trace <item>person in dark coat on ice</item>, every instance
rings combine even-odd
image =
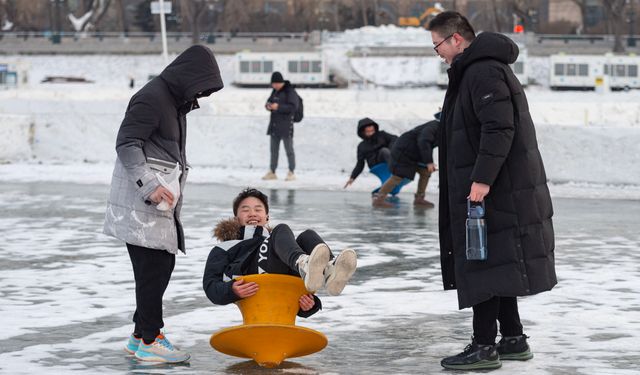
[[[357,130],[357,134],[362,140],[357,147],[357,163],[353,170],[349,179],[344,186],[344,189],[351,185],[364,169],[365,161],[370,168],[380,163],[387,163],[389,166],[391,155],[391,147],[398,137],[379,129],[379,125],[370,118],[364,118],[358,121]]]
[[[389,168],[392,175],[382,186],[378,192],[372,199],[373,206],[386,208],[394,206],[385,200],[388,194],[405,179],[413,180],[416,173],[418,173],[419,177],[417,188],[414,200],[414,206],[425,208],[433,208],[434,204],[424,199],[429,179],[432,173],[436,171],[436,166],[433,161],[433,150],[437,145],[437,135],[439,127],[439,121],[433,120],[402,134],[393,145],[391,152],[391,157]]]
[[[246,188],[234,199],[233,208],[234,218],[220,221],[214,230],[214,234],[221,242],[212,249],[208,257],[203,278],[203,288],[207,296],[214,304],[225,305],[253,295],[258,291],[258,284],[234,279],[240,275],[271,273],[291,275],[301,277],[309,294],[302,296],[299,301],[299,316],[308,317],[321,309],[321,301],[313,294],[324,287],[329,295],[339,295],[355,272],[357,259],[355,251],[351,249],[345,249],[335,258],[326,243],[314,230],[307,230],[295,237],[289,226],[285,224],[276,225],[272,230],[268,225],[269,217],[268,197],[257,189]]]
[[[182,363],[190,358],[189,354],[174,347],[160,331],[163,326],[163,297],[175,265],[175,255],[180,251],[185,252],[185,238],[180,218],[183,190],[187,179],[186,138],[186,114],[198,107],[198,99],[208,96],[224,87],[216,60],[212,51],[205,46],[197,45],[185,50],[155,78],[150,81],[131,98],[117,136],[116,145],[117,157],[113,174],[104,227],[105,233],[125,242],[133,267],[135,282],[136,308],[133,317],[135,327],[126,346],[126,351],[144,361]],[[168,186],[166,179],[173,177],[172,184]]]
[[[288,172],[285,181],[295,180],[295,154],[293,144],[294,122],[294,116],[300,105],[300,99],[295,89],[288,80],[285,80],[280,72],[273,72],[271,80],[272,91],[264,107],[270,112],[270,120],[267,133],[270,137],[270,151],[271,155],[270,164],[270,170],[263,176],[263,180],[273,180],[277,179],[276,171],[279,157],[280,141],[284,144],[288,162]]]
[[[554,233],[552,221],[553,210],[545,172],[525,94],[520,83],[509,67],[517,58],[519,50],[516,44],[504,35],[486,32],[477,36],[466,18],[456,12],[448,11],[438,15],[428,24],[435,50],[451,67],[448,71],[449,81],[442,111],[439,145],[440,182],[439,225],[442,274],[445,289],[457,289],[459,309],[473,307],[473,340],[462,353],[442,359],[441,366],[452,369],[498,368],[502,360],[527,360],[533,356],[520,320],[517,298],[551,290],[557,283],[554,262]],[[465,253],[465,221],[467,217],[467,199],[473,202],[485,202],[488,258],[483,261],[467,260]],[[496,346],[497,321],[502,338]]]

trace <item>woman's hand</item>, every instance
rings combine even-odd
[[[242,298],[246,298],[252,296],[256,294],[259,288],[257,283],[253,282],[249,282],[245,283],[244,279],[240,279],[233,282],[232,286],[232,290],[238,297]]]
[[[166,201],[169,206],[173,205],[174,196],[173,195],[169,190],[162,186],[160,186],[156,188],[156,189],[149,197],[149,198],[153,203],[158,204],[164,200]]]
[[[313,295],[309,294],[300,297],[299,302],[300,309],[304,311],[308,311],[312,309],[315,305],[315,301]]]

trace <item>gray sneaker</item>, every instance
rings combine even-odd
[[[357,264],[357,253],[352,249],[345,249],[336,257],[332,260],[328,262],[324,270],[325,286],[328,294],[334,296],[341,294],[344,288],[355,272]]]
[[[324,284],[324,278],[323,271],[330,258],[330,250],[326,244],[318,244],[313,250],[310,255],[302,254],[296,261],[299,273],[304,281],[306,289],[310,292],[313,293],[321,289]]]

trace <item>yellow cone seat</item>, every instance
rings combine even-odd
[[[260,365],[266,367],[276,367],[286,358],[298,357],[321,351],[327,344],[327,338],[321,333],[315,330],[295,325],[296,315],[299,309],[299,298],[303,295],[308,293],[301,278],[287,275],[273,274],[264,274],[260,275],[248,275],[240,277],[246,282],[256,282],[259,286],[259,290],[255,295],[236,302],[243,316],[243,325],[223,329],[216,332],[211,336],[210,343],[213,348],[225,354],[245,358],[252,358]]]

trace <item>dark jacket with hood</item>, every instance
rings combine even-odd
[[[525,296],[549,290],[557,283],[554,265],[554,232],[552,222],[553,209],[541,156],[538,148],[535,131],[523,89],[508,65],[516,61],[518,50],[517,45],[504,35],[485,32],[477,37],[465,51],[456,57],[448,71],[449,83],[444,102],[439,145],[440,181],[439,222],[442,272],[445,289],[457,289],[460,308],[470,307],[496,296]],[[465,222],[467,215],[466,201],[473,181],[490,185],[490,193],[485,197],[486,212],[488,260],[484,261],[467,261],[465,254]]]
[[[273,89],[266,103],[278,103],[278,109],[271,112],[267,135],[274,135],[283,138],[292,137],[294,128],[293,126],[294,122],[293,121],[294,115],[300,104],[300,100],[294,88],[289,81],[285,81],[281,90],[274,90]]]
[[[206,46],[197,45],[189,48],[182,53],[156,77],[150,81],[131,98],[117,136],[116,144],[117,158],[113,174],[104,227],[104,232],[130,244],[176,253],[180,250],[185,251],[184,235],[180,220],[181,194],[175,208],[167,211],[160,211],[148,198],[161,185],[157,176],[170,173],[177,165],[180,169],[180,191],[183,191],[187,176],[186,139],[186,114],[198,107],[197,98],[207,96],[224,87],[214,55]]]
[[[364,168],[366,160],[368,167],[370,168],[382,161],[378,159],[378,153],[382,148],[386,148],[390,149],[398,137],[383,131],[379,130],[379,125],[374,121],[369,118],[364,118],[359,121],[357,128],[357,133],[360,138],[363,139],[358,145],[357,150],[357,163],[351,174],[351,179],[357,178]],[[367,139],[364,135],[364,128],[372,124],[375,128],[375,134]]]
[[[393,175],[413,180],[418,167],[425,167],[429,164],[433,163],[433,149],[437,146],[437,142],[439,123],[437,120],[433,120],[402,134],[393,145],[391,152],[391,164],[389,167],[390,171]]]
[[[250,266],[258,255],[259,249],[269,235],[268,228],[249,226],[243,226],[235,219],[228,219],[219,222],[214,231],[219,240],[223,241],[215,246],[211,251],[206,262],[203,280],[203,288],[208,298],[215,304],[224,305],[238,301],[240,298],[232,291],[233,277],[250,274]],[[305,318],[314,314],[322,308],[321,300],[313,294],[315,305],[308,311],[299,310],[297,315]],[[300,276],[296,272],[290,271],[289,275]],[[268,242],[268,246],[272,246],[272,242]]]

